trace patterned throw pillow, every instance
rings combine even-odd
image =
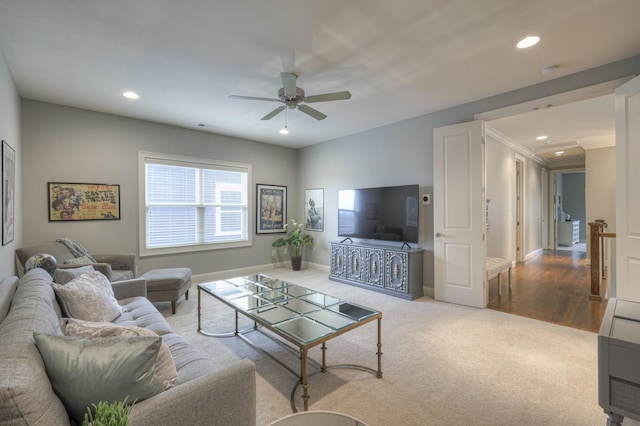
[[[52,283],[55,292],[60,302],[65,315],[69,317],[90,321],[105,321],[110,322],[119,317],[122,313],[122,308],[115,298],[111,284],[105,276],[99,272],[93,271],[82,275],[70,281],[64,285]]]
[[[156,333],[151,330],[140,327],[120,325],[107,322],[94,322],[86,321],[70,318],[64,318],[61,320],[63,333],[68,336],[92,338],[100,337],[134,336],[159,337]],[[172,387],[177,376],[177,372],[175,364],[168,346],[162,341],[155,366],[155,373],[158,378],[163,384],[165,390]]]
[[[161,341],[160,337],[114,337],[89,339],[52,335],[34,332],[33,336],[42,358],[53,389],[65,406],[71,418],[80,425],[88,408],[93,409],[91,404],[97,404],[101,401],[122,401],[126,398],[129,403],[139,402],[162,392],[162,385],[154,375],[154,364],[158,355]]]

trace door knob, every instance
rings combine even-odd
[[[438,232],[434,235],[439,238],[441,237],[444,237],[445,235]]]

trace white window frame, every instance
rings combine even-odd
[[[253,210],[251,202],[253,198],[252,189],[252,168],[251,164],[231,162],[211,159],[189,157],[167,154],[139,151],[138,160],[139,194],[139,244],[140,256],[148,256],[195,252],[200,251],[252,246],[252,238],[253,232],[251,219]],[[241,171],[247,173],[247,186],[246,190],[247,202],[247,236],[246,240],[230,242],[199,244],[158,248],[146,248],[147,215],[146,194],[146,166],[148,162],[152,163],[201,168]]]

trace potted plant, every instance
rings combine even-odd
[[[313,238],[308,234],[303,232],[303,224],[299,223],[292,219],[290,223],[285,224],[285,229],[289,229],[286,237],[280,237],[272,243],[272,247],[279,248],[284,246],[288,246],[292,265],[292,269],[296,271],[301,269],[302,257],[304,247],[309,247],[313,246]]]
[[[94,409],[88,408],[83,421],[83,426],[127,426],[129,414],[133,405],[127,404],[127,397],[125,400],[111,403],[103,401],[101,401],[98,405],[92,404],[93,408]]]

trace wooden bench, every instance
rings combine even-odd
[[[503,272],[508,271],[508,278],[509,288],[511,288],[511,274],[512,262],[509,260],[500,258],[492,257],[486,257],[486,265],[487,283],[492,279],[497,277],[498,283],[499,296],[502,296],[500,277]]]

